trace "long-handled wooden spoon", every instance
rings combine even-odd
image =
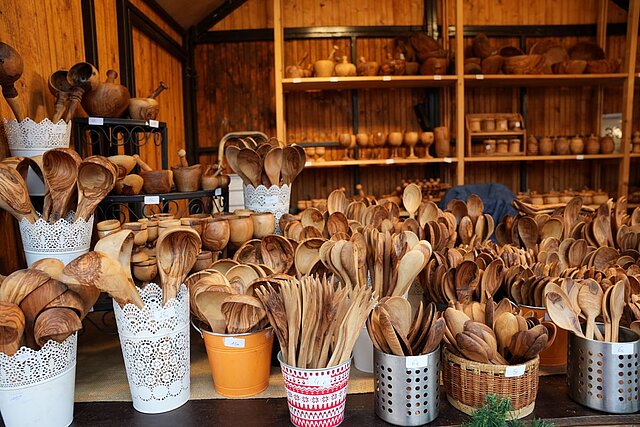
[[[66,102],[70,95],[73,89],[67,78],[68,70],[59,70],[52,73],[49,77],[48,82],[49,90],[55,98],[55,109],[52,118],[52,122],[56,123],[61,119],[63,114],[64,114]]]
[[[282,167],[283,159],[283,152],[282,148],[278,147],[272,147],[266,154],[264,158],[264,170],[269,180],[271,185],[280,185],[280,176]]]
[[[12,47],[0,41],[0,85],[2,88],[2,93],[14,114],[18,122],[22,121],[24,118],[19,105],[18,94],[14,84],[21,76],[23,72],[23,62],[19,53]]]
[[[0,208],[6,210],[11,214],[19,221],[23,218],[32,223],[35,223],[37,216],[31,203],[27,187],[25,182],[21,175],[14,169],[0,162]]]
[[[580,288],[578,296],[578,303],[582,311],[587,318],[587,326],[585,336],[588,339],[593,339],[596,317],[601,314],[602,306],[603,292],[601,286],[594,280],[588,280],[588,282],[582,285]]]
[[[66,148],[58,148],[46,151],[43,155],[43,172],[46,186],[46,190],[43,211],[43,217],[48,221],[54,223],[64,216],[67,207],[76,190],[77,181],[79,166],[82,161],[81,157],[72,149]]]
[[[98,205],[109,193],[113,188],[116,182],[117,176],[117,169],[114,164],[104,157],[100,156],[90,156],[83,160],[78,168],[77,189],[78,187],[78,202],[76,214],[76,219],[82,218],[87,221]]]
[[[571,307],[571,303],[558,293],[552,292],[548,292],[545,296],[545,304],[548,314],[556,325],[573,333],[581,337],[584,337],[578,318]]]
[[[620,280],[614,285],[610,297],[611,332],[611,342],[618,342],[620,320],[623,314],[625,303],[625,288],[624,281]]]

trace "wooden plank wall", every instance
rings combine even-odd
[[[80,0],[54,0],[43,2],[36,0],[23,0],[21,1],[4,1],[0,7],[0,40],[12,46],[21,54],[24,65],[24,74],[15,86],[19,93],[21,110],[35,120],[39,121],[52,114],[54,101],[47,88],[47,79],[52,71],[69,66],[84,59],[84,48]],[[16,221],[4,211],[0,211],[0,274],[6,275],[24,265],[24,260],[21,241]],[[0,159],[10,155],[6,143],[4,127],[0,127]],[[9,119],[14,117],[3,98],[0,102],[0,117]]]

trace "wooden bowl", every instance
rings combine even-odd
[[[172,185],[172,173],[168,170],[161,170],[157,171],[141,171],[140,174],[144,182],[143,187],[144,192],[148,194],[158,194],[170,192]]]
[[[481,66],[483,74],[497,74],[501,73],[504,62],[504,58],[499,55],[492,55],[482,60]]]
[[[210,218],[203,219],[202,225],[203,227],[202,236],[201,234],[204,249],[216,252],[223,250],[228,244],[230,236],[230,229],[228,220],[224,218]]]
[[[239,248],[243,243],[249,240],[253,237],[253,221],[250,216],[246,217],[242,217],[235,215],[230,215],[226,217],[228,222],[230,231],[229,244],[233,249]]]
[[[541,55],[518,55],[516,56],[508,57],[504,59],[503,71],[507,74],[542,74],[546,64],[545,58]]]
[[[147,224],[148,239],[147,242],[150,243],[154,242],[158,237],[159,225],[158,226],[159,222],[157,219],[148,219],[148,221],[145,217],[144,219],[140,219],[139,222],[146,222]],[[142,221],[145,220],[147,221]]]
[[[140,193],[142,189],[144,184],[144,180],[140,175],[134,174],[130,174],[121,179],[117,180],[114,189],[115,194],[130,195],[136,195]]]
[[[198,256],[194,265],[190,273],[191,274],[209,268],[213,262],[213,253],[208,250],[203,250]]]
[[[588,60],[586,65],[585,74],[601,74],[614,73],[618,71],[620,64],[619,60],[613,59],[601,59],[597,60]]]
[[[440,57],[432,56],[427,58],[423,63],[420,68],[420,74],[425,75],[446,75],[449,61],[447,57]]]
[[[175,217],[175,215],[171,213],[156,213],[152,216],[159,221],[169,219],[174,219]]]
[[[157,261],[155,257],[146,260],[138,263],[132,264],[132,270],[134,277],[142,282],[150,282],[156,277],[158,272]]]
[[[571,59],[566,60],[552,65],[553,73],[560,74],[583,74],[587,66],[587,60]]]
[[[200,236],[202,236],[203,226],[203,219],[201,218],[188,217],[186,218],[181,218],[181,225],[184,226],[194,229]]]
[[[256,213],[252,210],[243,208],[238,208],[240,209],[236,209],[233,211],[233,215],[239,216],[242,217],[249,217],[253,214]]]
[[[164,220],[160,220],[158,224],[158,237],[162,236],[165,232],[171,228],[173,228],[181,226],[181,220],[177,219],[166,219]]]
[[[582,41],[575,44],[575,45],[568,49],[568,54],[570,59],[595,60],[602,59],[606,58],[605,52],[597,43]]]
[[[188,167],[172,167],[176,189],[180,192],[192,192],[197,191],[200,187],[200,179],[202,171],[199,163]]]
[[[134,246],[143,246],[148,240],[148,234],[147,223],[141,222],[127,222],[122,225],[122,230],[129,230],[133,231],[134,235]]]
[[[261,213],[254,213],[250,216],[253,222],[253,237],[257,239],[261,239],[266,236],[274,233],[275,227],[275,217],[273,213],[269,212],[263,212]]]
[[[137,164],[135,159],[131,156],[127,155],[116,155],[108,157],[108,160],[115,164],[118,170],[118,178],[121,179],[125,176],[129,174]]]

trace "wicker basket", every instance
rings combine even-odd
[[[486,395],[493,394],[510,399],[514,410],[508,415],[513,419],[522,418],[532,413],[534,408],[538,387],[539,358],[532,359],[524,364],[524,373],[518,376],[507,377],[506,373],[518,375],[518,366],[484,364],[472,361],[459,357],[444,348],[443,355],[443,381],[449,402],[457,409],[467,414],[471,414],[474,410],[484,405]]]

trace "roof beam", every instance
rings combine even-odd
[[[201,35],[205,33],[214,25],[226,17],[247,1],[248,0],[227,0],[214,10],[195,25],[195,36],[197,40]]]

